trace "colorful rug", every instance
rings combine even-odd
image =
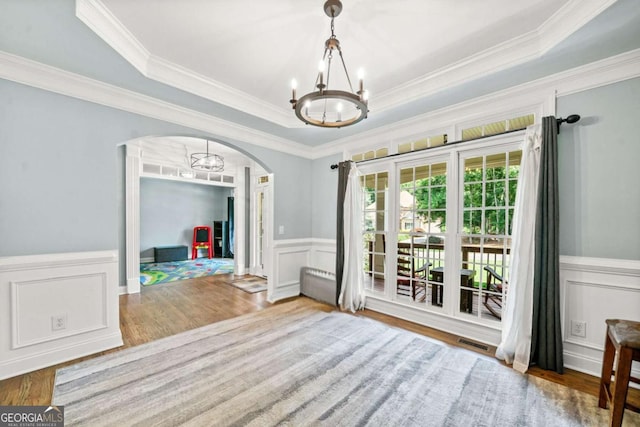
[[[267,290],[267,279],[261,277],[248,275],[250,276],[242,276],[238,279],[234,279],[230,284],[235,287],[249,293],[255,293],[265,291]]]
[[[234,259],[214,258],[210,259],[206,258],[199,258],[195,260],[179,261],[159,263],[145,263],[140,265],[140,283],[145,286],[176,281],[219,274],[228,274],[234,272]]]

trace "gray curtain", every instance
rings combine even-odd
[[[555,116],[543,117],[542,130],[542,143],[540,159],[540,169],[535,232],[535,250],[531,362],[544,369],[563,373],[563,354],[560,314],[559,271],[559,214],[557,142],[558,126]]]
[[[338,301],[341,291],[341,287],[344,269],[344,203],[349,174],[352,162],[350,161],[339,162],[338,168],[338,172],[337,211],[336,250],[336,266],[335,270],[336,280],[336,306],[338,306]]]

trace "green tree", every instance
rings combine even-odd
[[[514,206],[517,187],[518,167],[495,167],[486,169],[486,179],[483,192],[483,170],[479,168],[465,170],[464,179],[463,198],[464,202],[463,221],[463,229],[466,234],[482,234],[482,212],[480,208],[484,206],[485,222],[485,234],[500,234],[511,233],[506,227],[508,217],[510,226],[512,222],[513,209],[508,208]],[[417,210],[426,213],[420,217],[424,221],[440,221],[442,231],[446,231],[446,175],[439,175],[428,178],[420,179],[413,182],[403,183],[402,188],[415,196]]]
[[[413,182],[403,184],[403,189],[415,196],[416,204],[416,209],[423,212],[428,210],[431,214],[429,215],[420,215],[422,220],[434,222],[440,220],[441,224],[441,230],[446,232],[446,175],[437,175],[432,177],[416,180],[414,189]]]

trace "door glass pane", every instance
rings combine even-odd
[[[400,169],[399,206],[399,227],[397,251],[395,258],[397,282],[395,291],[397,298],[428,307],[441,307],[443,296],[442,273],[444,266],[444,233],[446,225],[446,181],[447,163],[435,163]]]
[[[363,244],[365,283],[365,288],[377,292],[384,292],[385,280],[385,246],[386,214],[386,202],[388,195],[388,172],[382,172],[364,175],[361,179],[363,187],[363,216],[362,220],[363,234]]]
[[[464,178],[461,186],[463,193],[463,209],[461,223],[461,260],[459,281],[460,293],[460,312],[496,322],[501,320],[502,307],[506,293],[506,276],[509,263],[512,225],[521,151],[514,151],[471,158],[463,160]]]

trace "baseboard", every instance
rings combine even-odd
[[[366,309],[436,329],[455,335],[473,339],[480,342],[494,346],[499,344],[501,337],[501,333],[499,329],[493,328],[475,323],[459,320],[446,315],[427,311],[396,302],[393,302],[368,295],[366,299]]]
[[[127,289],[126,293],[128,294],[139,293],[140,291],[140,277],[138,276],[136,277],[127,279]]]
[[[146,257],[144,258],[140,258],[140,263],[152,263],[156,260],[155,259],[154,257]]]
[[[110,349],[122,346],[123,342],[120,330],[118,332],[92,339],[80,342],[64,347],[60,347],[36,354],[32,354],[24,357],[1,362],[0,364],[0,380],[10,378],[19,375],[55,365],[67,361],[76,359]]]
[[[268,302],[273,303],[283,299],[295,297],[300,295],[300,285],[299,281],[296,282],[288,283],[280,285],[276,288],[271,296],[267,300]]]
[[[123,295],[128,294],[127,287],[126,285],[120,285],[118,289],[118,293],[119,295]]]

